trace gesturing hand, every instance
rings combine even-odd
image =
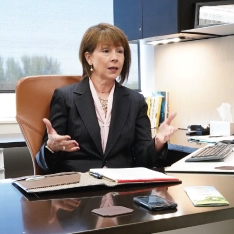
[[[48,138],[47,145],[51,150],[55,152],[58,151],[64,151],[71,152],[79,150],[79,145],[75,140],[71,140],[71,138],[69,135],[65,135],[63,136],[58,134],[52,126],[50,121],[48,119],[44,118],[43,121],[45,123],[47,130]]]
[[[177,131],[177,127],[172,126],[170,125],[172,121],[175,117],[177,113],[176,112],[172,114],[159,126],[158,132],[155,138],[155,146],[157,151],[160,151],[163,147],[166,142],[170,139],[171,135],[172,135]]]
[[[52,200],[51,207],[51,212],[50,216],[49,223],[53,223],[54,222],[56,218],[56,214],[59,209],[69,211],[67,212],[71,211],[70,212],[77,208],[80,204],[81,200],[77,199],[65,199],[63,200]]]

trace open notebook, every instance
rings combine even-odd
[[[116,168],[102,168],[90,169],[90,174],[94,173],[94,175],[98,176],[99,174],[100,178],[105,178],[118,183],[118,184],[127,183],[132,183],[153,182],[169,182],[178,181],[180,180],[176,178],[165,174],[160,172],[155,171],[147,168],[141,167],[137,167],[133,168],[120,168],[122,169]]]

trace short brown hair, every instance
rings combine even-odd
[[[107,23],[100,23],[100,24],[90,27],[85,33],[82,39],[79,51],[79,58],[82,65],[83,71],[82,77],[91,76],[90,66],[86,60],[85,55],[86,51],[92,54],[96,48],[98,44],[105,41],[109,41],[115,43],[113,44],[117,46],[121,45],[124,49],[124,57],[125,57],[123,66],[122,70],[120,74],[119,81],[120,84],[123,84],[125,80],[127,80],[131,63],[131,53],[129,45],[127,38],[123,32],[122,30],[115,26]]]

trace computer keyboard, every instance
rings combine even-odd
[[[200,149],[196,151],[189,157],[184,161],[187,162],[194,162],[207,161],[211,161],[220,160],[224,158],[229,155],[232,151],[234,147],[234,144],[226,143],[223,142],[219,142],[214,145],[208,146]]]

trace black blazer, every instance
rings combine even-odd
[[[151,136],[150,122],[147,113],[147,105],[143,96],[137,92],[120,85],[116,82],[114,93],[112,109],[112,114],[107,143],[105,153],[103,153],[101,143],[100,129],[95,110],[94,102],[89,85],[89,78],[84,78],[81,82],[56,89],[52,97],[50,113],[50,120],[54,129],[61,135],[68,135],[79,143],[80,150],[75,152],[60,152],[53,154],[44,147],[47,140],[47,133],[45,135],[42,146],[36,157],[39,167],[47,173],[52,173],[64,171],[76,171],[85,172],[92,168],[100,168],[104,166],[112,168],[121,168],[137,166],[142,166],[150,168],[157,166],[162,166],[166,156],[167,150],[167,144],[161,153],[157,154],[155,147],[154,140]]]

